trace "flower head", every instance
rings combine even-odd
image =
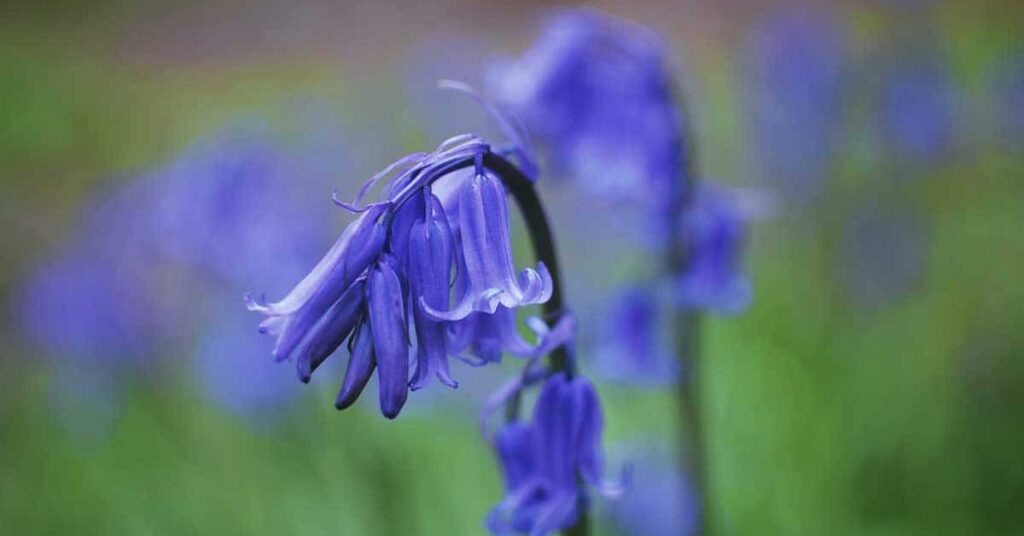
[[[474,311],[493,314],[499,306],[509,308],[546,302],[550,298],[552,287],[551,277],[543,263],[538,264],[537,270],[527,268],[517,275],[513,267],[506,191],[499,179],[487,172],[478,172],[465,180],[459,192],[458,205],[460,239],[462,244],[460,260],[465,269],[465,290],[458,304],[450,310],[438,310],[424,301],[423,305],[430,315],[440,320],[461,320]]]
[[[558,373],[548,378],[535,405],[531,423],[510,422],[497,431],[495,446],[506,482],[507,496],[492,510],[487,520],[488,529],[497,534],[523,532],[539,536],[569,527],[576,521],[579,503],[586,498],[579,484],[581,480],[594,486],[601,492],[610,495],[616,495],[622,490],[603,481],[603,461],[600,444],[603,427],[603,418],[597,395],[589,381],[580,377],[569,378],[565,373]]]
[[[675,210],[681,201],[684,185],[679,177],[682,128],[673,97],[663,46],[657,36],[638,25],[609,17],[590,9],[567,9],[558,11],[547,21],[537,43],[518,60],[496,68],[492,77],[492,86],[500,101],[511,109],[545,145],[551,162],[594,193],[615,198],[636,198],[645,203],[653,203],[663,210]]]
[[[406,401],[408,388],[420,389],[433,377],[453,388],[459,384],[450,376],[448,357],[468,349],[486,354],[485,361],[496,360],[495,349],[519,352],[530,346],[509,335],[509,310],[549,300],[553,281],[542,263],[516,273],[512,258],[507,193],[497,173],[484,164],[490,158],[501,158],[483,139],[466,134],[446,140],[435,152],[408,155],[369,180],[352,203],[335,200],[338,205],[360,214],[315,268],[281,301],[267,305],[248,297],[248,308],[268,315],[260,329],[278,337],[273,353],[278,360],[295,359],[301,380],[306,381],[318,365],[347,339],[351,357],[336,406],[347,408],[359,395],[374,370],[378,373],[382,414],[393,419]],[[390,176],[380,201],[363,203],[372,188]],[[415,373],[410,382],[409,356],[415,356]]]
[[[742,211],[735,194],[726,189],[704,182],[699,187],[688,211],[684,214],[682,235],[688,247],[686,267],[683,272],[676,275],[677,297],[681,307],[699,309],[729,314],[740,312],[748,306],[752,295],[751,284],[742,270],[742,260],[747,230],[747,217]]]

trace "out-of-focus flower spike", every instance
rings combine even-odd
[[[726,314],[736,314],[746,309],[752,299],[752,284],[743,272],[742,261],[747,232],[747,217],[739,210],[731,190],[704,181],[697,190],[690,209],[682,219],[682,233],[690,247],[690,258],[683,273],[676,275],[678,305],[685,308],[699,309]]]
[[[684,134],[682,119],[674,101],[664,43],[649,30],[591,9],[571,8],[554,11],[546,20],[539,39],[520,58],[495,67],[490,74],[489,90],[535,134],[556,170],[571,177],[597,196],[616,201],[626,199],[655,207],[659,212],[679,210],[688,178],[680,176],[680,141]]]

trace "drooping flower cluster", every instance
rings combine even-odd
[[[572,526],[577,520],[581,503],[585,505],[586,497],[582,483],[589,484],[602,494],[615,496],[621,493],[620,484],[603,482],[603,457],[601,447],[601,437],[603,430],[603,415],[596,393],[588,380],[579,376],[570,377],[565,373],[557,373],[547,378],[535,405],[530,423],[512,421],[505,424],[497,431],[494,443],[505,480],[507,495],[491,512],[487,520],[487,527],[496,534],[507,534],[515,532],[543,535]]]
[[[345,231],[315,268],[282,300],[268,305],[248,298],[248,308],[268,315],[260,329],[278,337],[273,353],[278,360],[294,359],[300,380],[307,382],[315,369],[347,340],[351,355],[336,405],[340,410],[354,403],[374,371],[378,374],[381,412],[390,419],[398,415],[406,400],[409,388],[420,389],[434,377],[451,388],[458,385],[449,372],[448,356],[474,355],[479,363],[498,360],[502,351],[530,356],[535,349],[517,336],[515,308],[546,302],[552,295],[552,279],[543,263],[516,273],[512,257],[506,189],[500,176],[485,163],[498,155],[485,140],[470,134],[445,140],[434,153],[418,153],[404,157],[368,181],[352,204],[335,200],[339,205],[361,214]],[[391,177],[380,201],[362,205],[363,200],[377,183]],[[410,352],[415,358],[414,374],[410,382]]]
[[[508,106],[545,145],[550,162],[588,191],[615,200],[624,198],[638,200],[664,211],[677,210],[683,198],[686,177],[682,177],[683,135],[679,114],[672,95],[672,86],[662,41],[646,28],[587,9],[566,9],[558,11],[546,21],[541,35],[532,48],[516,61],[497,66],[492,74],[493,91],[504,105]]]

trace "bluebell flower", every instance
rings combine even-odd
[[[204,278],[217,277],[222,286],[244,287],[256,280],[278,282],[281,277],[294,278],[299,266],[315,258],[326,236],[324,225],[331,204],[325,202],[310,207],[310,193],[327,188],[324,158],[320,153],[304,149],[290,151],[273,142],[268,127],[247,123],[226,128],[193,142],[171,161],[152,170],[140,179],[160,192],[149,208],[159,240],[153,240],[165,256],[185,265]]]
[[[301,275],[316,256],[326,236],[324,223],[332,204],[324,198],[326,171],[332,164],[307,143],[286,147],[271,142],[268,129],[247,122],[226,128],[189,144],[178,156],[149,170],[84,204],[85,217],[78,221],[69,246],[41,266],[29,282],[20,305],[27,333],[54,357],[62,358],[57,372],[73,367],[93,375],[107,375],[114,386],[127,374],[154,369],[154,361],[165,355],[181,355],[181,348],[195,355],[200,382],[211,401],[240,416],[262,418],[266,409],[299,392],[266,377],[268,367],[258,359],[262,342],[256,333],[241,333],[234,318],[220,309],[225,295],[236,294],[257,279],[274,288]],[[296,360],[304,380],[319,363],[310,357],[324,349],[307,347],[304,357]],[[310,192],[315,191],[320,205],[310,206]],[[333,140],[331,136],[319,136],[316,141]],[[338,154],[337,144],[331,145],[332,155]]]
[[[260,359],[267,351],[268,342],[254,333],[244,314],[235,307],[230,310],[215,310],[210,312],[210,328],[200,334],[195,356],[200,383],[206,397],[221,407],[253,424],[270,423],[283,414],[284,403],[299,393],[298,385],[290,377],[280,374],[280,369],[270,360]],[[232,302],[231,298],[220,293],[221,301],[219,309]]]
[[[546,302],[552,294],[552,280],[542,262],[516,273],[512,260],[507,191],[486,161],[506,155],[529,159],[518,147],[499,153],[480,137],[465,135],[448,139],[432,153],[418,153],[402,158],[368,181],[350,204],[335,198],[336,204],[359,214],[317,266],[283,299],[270,305],[247,297],[248,308],[267,315],[260,329],[277,337],[273,355],[279,360],[296,359],[301,378],[306,381],[318,365],[347,340],[351,358],[335,405],[341,410],[354,403],[375,369],[379,379],[381,412],[390,419],[398,415],[411,389],[423,388],[434,375],[449,388],[458,385],[449,372],[448,358],[469,350],[486,362],[497,360],[496,351],[520,352],[529,347],[508,334],[516,328],[508,325],[514,308]],[[372,189],[387,179],[381,200],[365,203]],[[410,354],[416,357],[415,377],[409,380]]]
[[[954,109],[955,97],[947,74],[937,60],[924,59],[895,64],[882,90],[881,101],[882,132],[890,146],[900,151],[902,155],[920,161],[932,160],[940,157],[952,149],[954,140],[956,119]]]
[[[530,423],[510,422],[497,431],[494,444],[505,480],[508,495],[492,510],[487,519],[487,526],[495,534],[518,532],[541,536],[569,527],[576,522],[580,503],[585,500],[585,492],[580,486],[580,481],[589,484],[605,495],[618,495],[621,491],[618,486],[603,480],[603,460],[600,442],[603,429],[603,418],[597,395],[589,381],[578,376],[570,379],[565,373],[558,373],[548,378],[536,402]]]
[[[631,466],[630,488],[617,501],[607,503],[612,523],[626,534],[638,536],[656,536],[669,535],[690,536],[698,533],[700,505],[700,499],[688,478],[680,468],[671,450],[662,446],[670,442],[660,437],[643,446],[632,446],[624,452]]]
[[[590,9],[563,9],[555,12],[548,20],[533,47],[517,60],[495,67],[491,77],[491,86],[499,101],[510,109],[543,142],[552,165],[595,194],[613,199],[632,199],[664,211],[675,211],[682,201],[685,178],[678,176],[682,169],[682,132],[662,42],[655,34],[633,23],[615,19]]]
[[[421,296],[422,306],[412,307],[417,341],[417,358],[416,375],[410,386],[415,390],[424,386],[434,374],[442,383],[456,388],[458,384],[450,375],[448,363],[447,327],[444,322],[430,316],[426,309],[446,309],[449,299],[451,274],[453,263],[453,236],[440,201],[432,195],[427,198],[424,218],[416,222],[411,229],[409,239],[409,282],[412,295]]]
[[[169,302],[154,310],[152,304],[170,296],[163,296],[151,276],[156,260],[151,243],[152,227],[146,218],[146,208],[152,204],[152,191],[141,184],[130,183],[98,195],[85,204],[84,215],[78,222],[66,248],[42,264],[29,280],[16,304],[25,333],[54,357],[79,362],[83,366],[103,369],[114,375],[130,372],[153,355],[161,339],[167,335],[175,322]]]
[[[460,259],[465,267],[466,290],[459,301],[451,310],[438,310],[426,303],[421,303],[430,315],[440,320],[462,320],[474,311],[493,314],[499,305],[510,308],[546,302],[550,297],[552,289],[551,277],[543,263],[538,264],[537,270],[527,268],[517,275],[513,267],[506,191],[500,180],[491,174],[482,171],[466,179],[459,192],[459,229],[462,246]]]
[[[394,259],[384,255],[369,272],[369,280],[366,294],[369,326],[372,331],[372,338],[378,371],[380,406],[383,415],[388,418],[395,418],[407,399],[408,393],[409,363],[409,339],[406,322],[406,313],[402,284],[395,270]]]
[[[685,308],[701,309],[726,314],[734,314],[742,311],[748,306],[752,296],[752,287],[743,270],[742,262],[747,232],[747,221],[736,195],[723,187],[716,186],[705,181],[697,189],[691,205],[682,218],[682,237],[688,248],[684,272],[675,275],[679,305]]]
[[[83,214],[75,219],[67,242],[35,268],[12,302],[13,313],[24,336],[38,348],[37,354],[53,374],[50,392],[54,412],[63,429],[78,442],[90,443],[105,439],[113,430],[129,380],[143,377],[163,355],[164,344],[177,336],[188,298],[175,289],[172,293],[156,276],[164,268],[151,240],[154,234],[148,211],[155,197],[150,185],[132,180],[98,192],[81,206]]]
[[[659,303],[657,289],[635,286],[625,288],[617,293],[606,308],[608,313],[598,339],[598,344],[594,351],[595,370],[600,374],[614,380],[652,385],[670,385],[679,378],[679,363],[665,338],[666,332],[664,324],[667,315],[663,314],[663,304]]]
[[[756,25],[746,45],[750,112],[760,168],[778,185],[787,189],[790,195],[812,196],[831,173],[829,167],[835,158],[844,114],[843,106],[844,69],[847,59],[846,31],[837,16],[826,8],[817,10],[802,9],[778,11]]]

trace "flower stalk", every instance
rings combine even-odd
[[[672,342],[682,373],[677,388],[677,398],[683,423],[681,427],[682,467],[689,478],[697,499],[697,534],[709,535],[709,499],[707,471],[707,454],[704,424],[701,409],[701,310],[676,303],[671,312]],[[664,212],[665,228],[668,233],[663,263],[667,274],[682,274],[687,272],[693,259],[693,246],[683,231],[684,227],[682,219],[695,203],[698,176],[694,140],[688,121],[677,121],[674,145],[676,153],[676,168],[677,180],[686,186],[681,201],[679,210]],[[681,116],[686,118],[687,104],[682,89],[675,88],[673,98]]]

